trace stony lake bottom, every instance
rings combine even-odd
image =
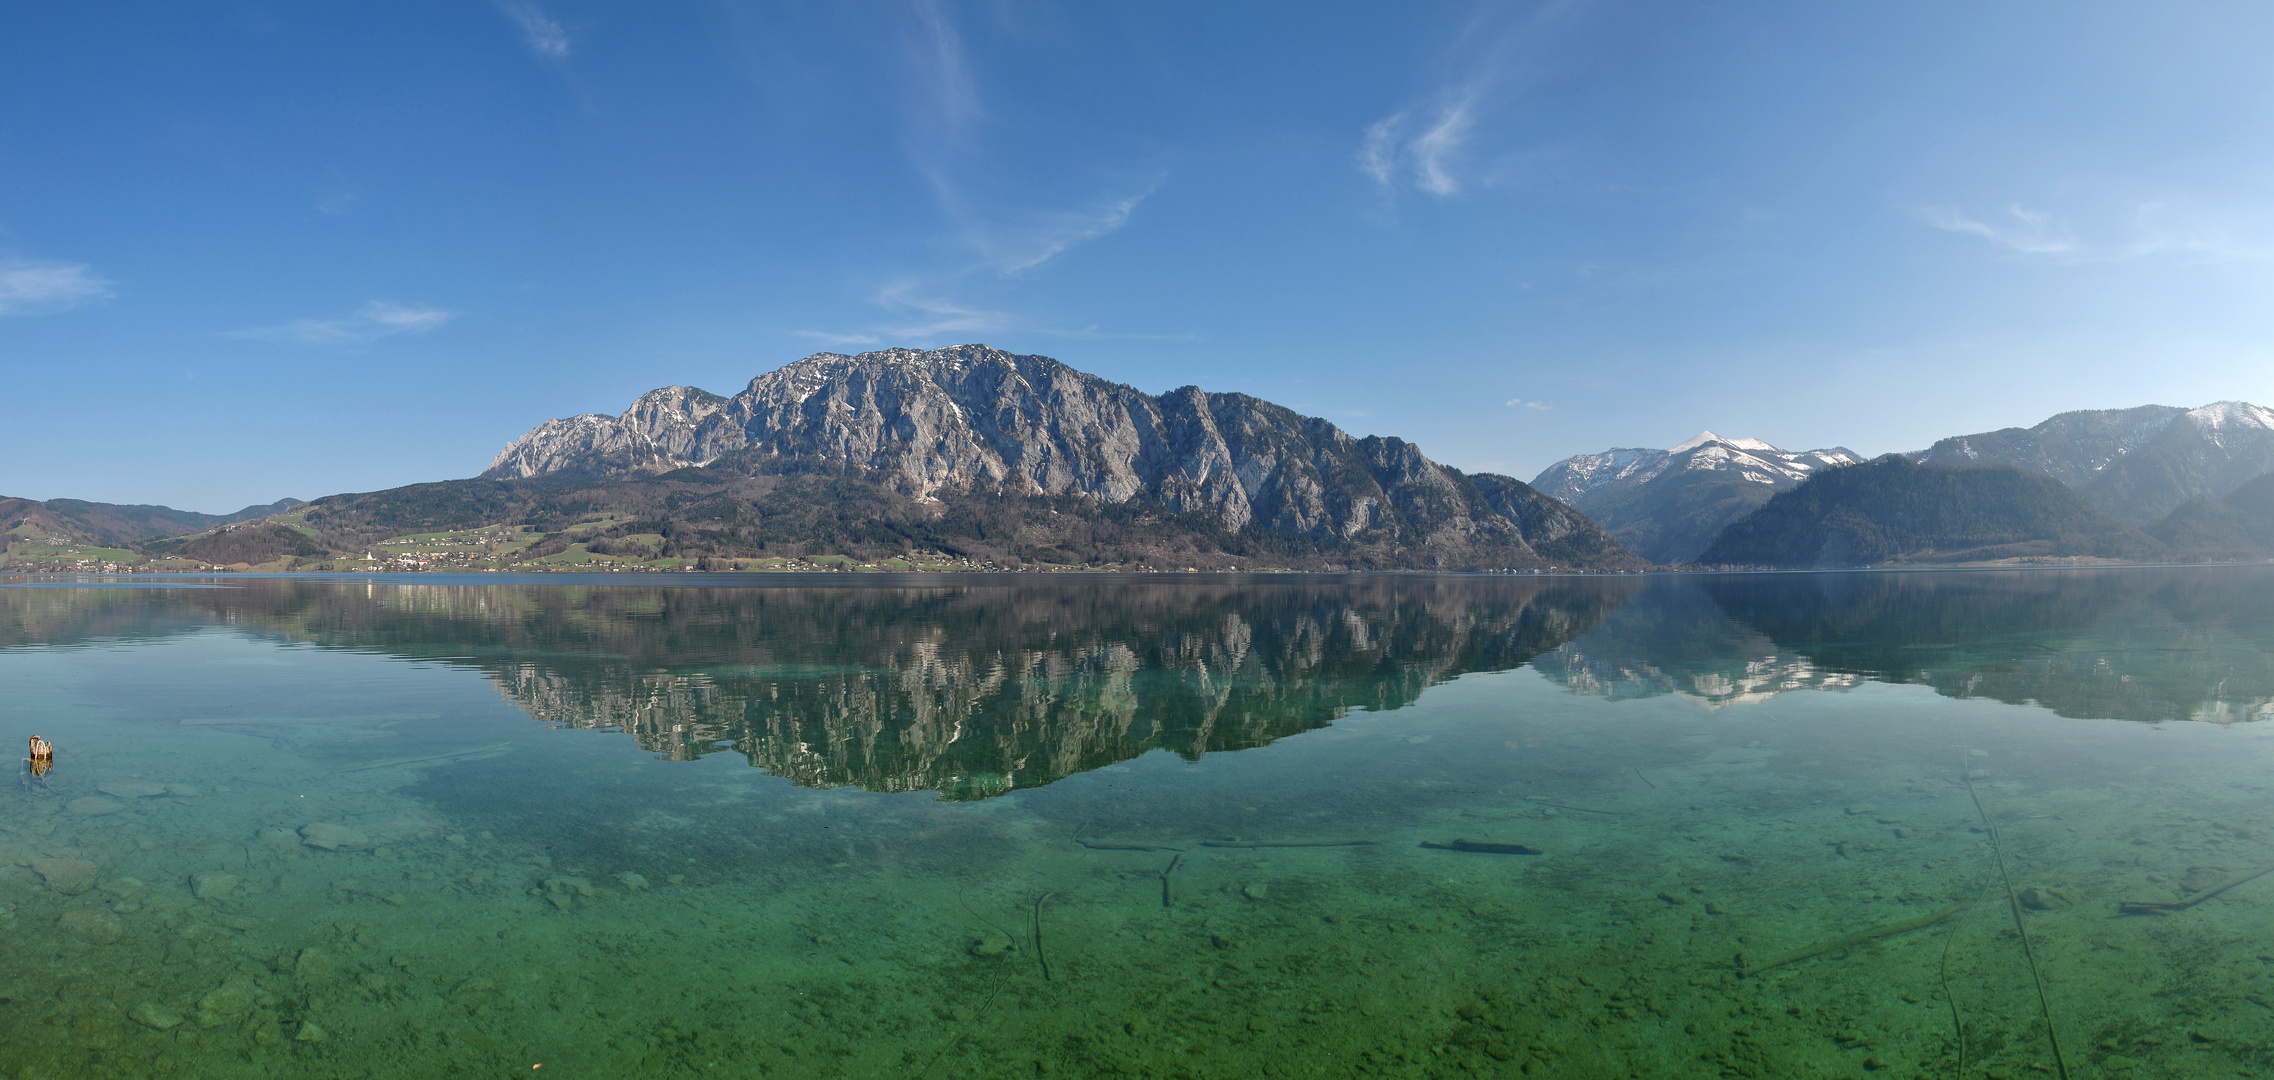
[[[2274,873],[2274,665],[2274,567],[1709,577],[813,581],[718,576],[654,586],[554,578],[253,579],[0,588],[0,736],[53,742],[54,768],[0,788],[0,1074],[9,1077],[592,1077],[1456,1076],[2211,1077],[2274,1075]]]

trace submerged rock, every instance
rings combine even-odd
[[[575,898],[580,897],[589,899],[595,896],[595,891],[589,879],[577,876],[560,876],[543,881],[543,894],[557,909],[566,910],[572,907]]]
[[[122,939],[124,932],[122,923],[111,913],[98,909],[83,909],[66,913],[59,922],[63,925],[94,945],[112,945]]]
[[[32,869],[54,890],[65,895],[79,895],[95,885],[97,869],[93,863],[82,860],[57,858],[36,858],[30,861]]]
[[[358,851],[370,847],[370,841],[363,833],[345,826],[328,823],[312,823],[299,830],[302,842],[306,846],[335,851]]]
[[[295,973],[304,978],[316,980],[328,980],[336,974],[337,968],[336,962],[331,954],[318,947],[310,947],[302,951],[298,956],[294,966]]]
[[[119,798],[128,799],[161,796],[168,793],[167,785],[135,781],[112,781],[97,785],[97,790]]]
[[[973,941],[968,950],[972,956],[992,959],[1001,957],[1013,950],[1012,943],[1000,938],[980,938]]]
[[[133,1009],[129,1014],[131,1018],[152,1028],[162,1031],[169,1030],[182,1024],[185,1019],[179,1013],[157,1002],[146,1002]]]
[[[235,875],[223,873],[200,873],[192,877],[192,893],[199,901],[216,901],[228,898],[240,882]]]
[[[2072,901],[2060,890],[2032,887],[2021,890],[2016,897],[2023,907],[2039,911],[2053,911],[2065,909],[2072,905]]]
[[[80,816],[98,816],[114,813],[121,809],[122,805],[114,800],[93,796],[88,796],[72,800],[65,807],[68,812]]]
[[[260,992],[257,986],[247,976],[239,975],[231,978],[221,986],[203,996],[198,1003],[201,1013],[210,1013],[227,1020],[234,1020],[250,1013]],[[199,1026],[204,1027],[215,1026],[205,1023],[201,1014]]]
[[[102,891],[126,899],[137,899],[147,893],[149,887],[139,879],[129,876],[123,876],[109,881],[101,885]]]
[[[312,1020],[302,1020],[299,1025],[299,1029],[295,1037],[296,1041],[313,1043],[323,1041],[329,1034]]]

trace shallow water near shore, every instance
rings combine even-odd
[[[1588,579],[788,580],[212,579],[217,589],[0,589],[0,736],[54,742],[56,768],[0,788],[0,1076],[570,1076],[2249,1076],[2274,1074],[2274,873],[2274,756],[2274,568]]]

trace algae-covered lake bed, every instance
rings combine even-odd
[[[1086,1077],[1404,1076],[2241,1077],[2274,1074],[2274,873],[2274,756],[2274,567],[1592,577],[803,578],[708,575],[666,582],[516,577],[233,578],[0,585],[0,736],[53,744],[53,768],[22,762],[0,797],[0,1077]]]

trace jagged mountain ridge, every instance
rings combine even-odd
[[[1533,480],[1532,487],[1594,518],[1631,550],[1657,564],[1679,564],[1693,561],[1728,523],[1757,509],[1774,493],[1794,487],[1817,472],[1862,460],[1852,451],[1839,447],[1794,452],[1751,438],[1729,439],[1707,430],[1671,449],[1617,448],[1597,454],[1578,455],[1553,464]]]
[[[1435,463],[1402,438],[1354,437],[1329,422],[1245,395],[1186,387],[1155,396],[1078,371],[1054,359],[967,345],[931,351],[892,349],[852,356],[821,352],[755,378],[732,398],[681,385],[649,392],[619,416],[587,415],[547,421],[507,446],[480,478],[505,481],[561,474],[627,480],[698,467],[759,476],[828,468],[861,470],[906,498],[932,504],[965,492],[1076,498],[1109,505],[1148,499],[1174,514],[1205,515],[1229,534],[1255,529],[1337,544],[1437,549],[1433,564],[1567,565],[1621,568],[1640,565],[1589,518],[1509,477],[1465,474]]]
[[[2244,402],[2226,401],[2191,409],[2154,405],[2118,410],[2081,410],[2058,414],[2027,429],[2015,428],[1947,438],[1909,456],[1920,463],[1955,468],[2007,465],[2049,475],[2077,491],[2101,511],[2135,528],[2158,520],[2196,496],[2216,500],[2274,469],[2274,411]]]

